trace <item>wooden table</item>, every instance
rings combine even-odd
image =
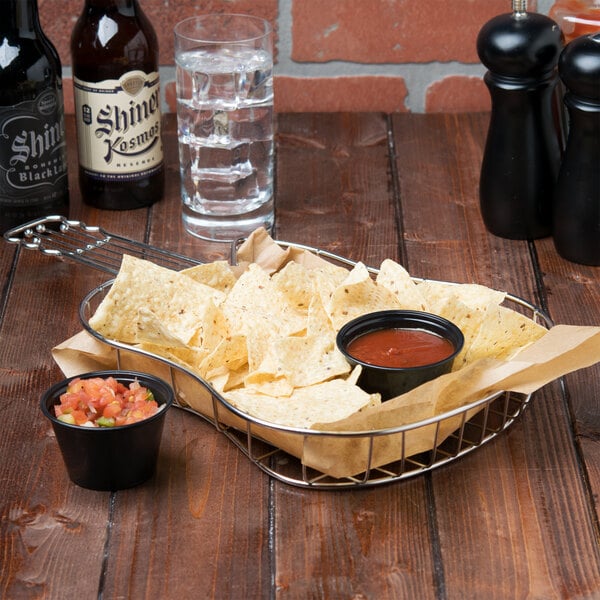
[[[600,599],[599,497],[600,493],[600,367],[582,370],[540,390],[520,420],[490,443],[443,468],[387,486],[339,491],[313,491],[283,484],[265,475],[207,422],[182,410],[169,411],[157,473],[149,482],[131,490],[113,493],[84,490],[69,482],[54,437],[39,409],[40,392],[62,377],[50,354],[50,348],[80,330],[77,308],[84,294],[108,278],[105,273],[71,262],[64,262],[2,243],[0,314],[1,487],[0,594],[1,598],[176,598],[250,598],[565,599]],[[377,267],[386,256],[397,259],[415,276],[484,284],[512,292],[546,309],[556,323],[600,325],[600,270],[570,263],[557,256],[550,238],[531,243],[498,239],[485,231],[478,210],[477,187],[488,115],[281,114],[278,119],[276,238],[318,246]],[[104,212],[82,205],[78,190],[73,121],[68,119],[72,204],[70,217],[132,238],[205,259],[219,258],[223,247],[212,247],[184,234],[180,220],[175,119],[165,118],[167,197],[152,208],[129,212]]]

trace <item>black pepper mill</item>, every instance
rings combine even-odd
[[[567,90],[565,101],[569,115],[569,130],[566,147],[559,173],[555,196],[554,231],[555,246],[561,256],[571,261],[583,264],[600,266],[600,33],[577,38],[567,45],[559,59],[559,74]]]
[[[552,19],[540,14],[526,12],[527,0],[512,0],[512,13],[500,15],[487,22],[480,31],[477,40],[477,51],[482,62],[488,69],[483,79],[491,92],[492,110],[480,176],[480,208],[485,225],[490,232],[500,237],[514,239],[534,239],[550,235],[552,231],[552,200],[561,158],[561,133],[555,93],[558,78],[556,67],[562,47],[562,35],[558,26]]]

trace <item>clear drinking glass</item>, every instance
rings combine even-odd
[[[228,241],[244,237],[260,226],[271,229],[274,217],[273,176],[274,165],[273,72],[272,29],[268,21],[248,15],[215,14],[188,18],[175,25],[175,51],[179,153],[184,226],[188,232],[202,239]]]

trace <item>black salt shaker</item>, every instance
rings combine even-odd
[[[514,239],[533,239],[548,236],[552,231],[552,200],[561,159],[561,133],[560,114],[557,110],[556,89],[558,78],[556,66],[563,46],[561,31],[555,21],[541,14],[526,12],[527,0],[512,0],[513,12],[494,17],[483,26],[477,38],[477,52],[487,70],[484,80],[490,92],[492,104],[491,115],[481,170],[480,185],[480,208],[485,225],[490,232],[500,237]]]
[[[558,68],[560,76],[567,90],[564,101],[569,114],[569,129],[566,147],[559,173],[555,196],[554,229],[555,246],[560,255],[570,261],[588,265],[600,266],[600,33],[578,37],[567,45],[560,56]]]

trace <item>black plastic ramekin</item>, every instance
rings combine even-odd
[[[358,317],[347,323],[339,330],[336,340],[338,347],[350,364],[362,366],[362,372],[357,384],[368,393],[380,393],[384,401],[400,395],[451,370],[453,362],[464,346],[464,337],[460,329],[452,322],[440,316],[425,312],[409,310],[385,310],[366,314]],[[358,359],[348,352],[348,346],[355,338],[370,332],[389,328],[412,329],[420,329],[440,336],[450,341],[454,350],[446,359],[430,364],[406,368],[374,365]]]
[[[70,479],[79,486],[95,490],[112,491],[136,486],[150,478],[155,471],[166,412],[172,405],[174,398],[173,390],[165,381],[149,374],[132,371],[111,370],[85,373],[77,376],[83,379],[112,377],[127,386],[136,380],[143,386],[151,390],[157,403],[162,407],[157,413],[139,422],[116,427],[89,427],[65,423],[55,417],[53,406],[60,403],[60,397],[74,377],[66,379],[50,387],[41,397],[41,410],[51,423]]]

